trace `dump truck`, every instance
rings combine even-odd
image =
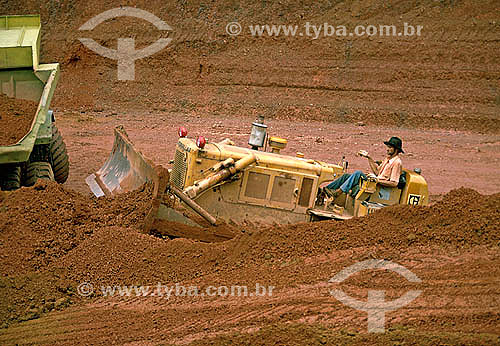
[[[0,146],[0,189],[5,190],[12,190],[24,186],[33,186],[38,179],[48,179],[63,183],[67,180],[69,173],[69,162],[66,147],[62,137],[56,126],[54,113],[50,109],[50,105],[59,77],[60,69],[58,63],[44,64],[39,64],[40,48],[40,31],[41,27],[39,15],[23,15],[19,16],[0,16],[0,97],[4,100],[19,102],[34,102],[36,109],[33,114],[19,114],[18,116],[33,117],[28,131],[16,142]],[[0,113],[0,126],[6,127],[4,120]]]
[[[398,187],[382,186],[370,178],[362,182],[360,189],[354,198],[350,196],[342,200],[333,200],[324,196],[319,188],[347,172],[348,164],[345,160],[335,164],[307,158],[299,152],[294,156],[280,154],[287,144],[287,139],[268,136],[262,117],[253,122],[248,148],[237,146],[229,139],[207,143],[204,138],[188,138],[184,129],[179,130],[180,135],[170,169],[154,164],[135,148],[122,126],[115,129],[115,140],[111,154],[101,169],[87,178],[87,183],[96,196],[112,195],[130,191],[149,181],[155,185],[151,209],[144,223],[145,232],[158,232],[174,237],[179,236],[205,240],[210,226],[223,224],[240,225],[248,222],[266,224],[281,224],[333,219],[343,220],[367,215],[381,208],[397,204],[426,205],[429,201],[427,184],[419,169],[404,170]],[[211,238],[224,239],[225,235],[210,234]]]

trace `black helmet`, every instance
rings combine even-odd
[[[402,148],[402,141],[400,138],[396,137],[391,137],[388,141],[384,141],[384,143],[385,145],[393,147],[399,151],[399,152],[404,153],[403,149]]]

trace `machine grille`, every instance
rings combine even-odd
[[[170,180],[171,184],[181,190],[184,188],[186,174],[187,172],[187,165],[186,160],[187,156],[186,153],[178,149],[177,149],[175,154],[174,163],[174,167],[171,173]]]

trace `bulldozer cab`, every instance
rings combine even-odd
[[[314,218],[319,219],[331,218],[340,219],[348,219],[356,216],[364,216],[382,208],[398,204],[419,205],[428,205],[428,189],[426,181],[420,174],[418,169],[412,171],[404,169],[397,187],[390,187],[377,184],[376,180],[369,177],[366,180],[362,179],[360,183],[360,189],[354,198],[350,195],[344,195],[334,199],[327,199],[322,203],[322,207],[311,212]]]

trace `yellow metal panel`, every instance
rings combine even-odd
[[[30,130],[19,142],[13,145],[0,147],[0,163],[4,163],[25,162],[28,158],[36,141],[38,141],[39,130],[43,123],[45,123],[48,115],[47,113],[59,76],[59,64],[50,64],[52,65],[43,66],[40,73],[28,70],[10,70],[0,71],[0,91],[10,97],[25,98],[40,102]],[[37,79],[42,75],[43,79]]]
[[[407,182],[402,192],[400,203],[402,204],[419,205],[427,205],[429,201],[428,185],[423,176],[412,171],[406,170],[407,174]]]
[[[27,67],[32,67],[36,70],[38,68],[39,60],[40,36],[40,17],[36,15],[34,16],[0,16],[0,69],[9,69]]]
[[[23,27],[40,27],[40,15],[9,15],[7,16],[0,16],[0,29],[7,29]]]
[[[401,190],[396,187],[390,187],[384,186],[377,184],[375,192],[371,196],[369,200],[370,202],[381,203],[387,205],[394,205],[399,203],[401,195]]]

